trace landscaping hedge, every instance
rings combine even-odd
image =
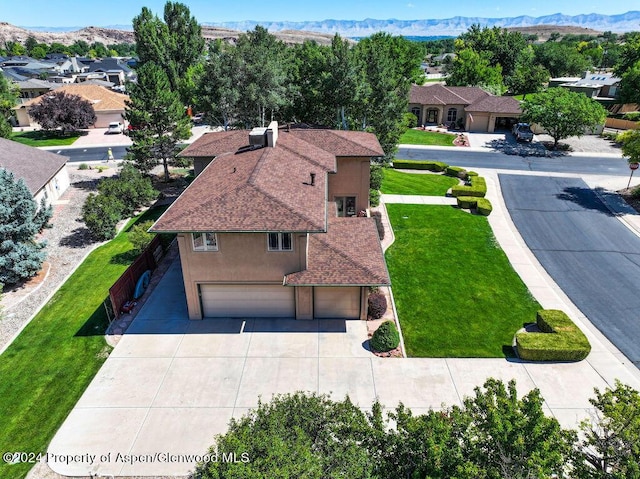
[[[425,170],[437,172],[441,172],[445,170],[448,166],[446,163],[437,161],[424,161],[402,160],[393,160],[393,169],[408,169]]]
[[[458,197],[457,198],[457,203],[458,207],[466,209],[471,209],[476,208],[477,203],[479,199],[478,197],[468,196],[460,196]]]
[[[516,346],[519,357],[526,360],[541,361],[579,361],[587,357],[591,349],[588,339],[565,313],[559,310],[542,310],[537,312],[537,323],[540,333],[516,333]]]
[[[466,179],[467,177],[466,169],[465,169],[461,167],[452,166],[448,166],[445,170],[445,175],[462,179]]]
[[[476,205],[477,213],[485,216],[489,216],[491,214],[492,210],[492,205],[490,201],[486,198],[477,198],[477,203]]]
[[[456,197],[461,196],[465,196],[484,197],[486,193],[487,189],[486,182],[484,178],[480,176],[471,176],[470,181],[471,185],[459,185],[452,187],[451,192],[452,196]]]
[[[377,352],[388,352],[398,347],[400,340],[399,333],[393,321],[384,321],[373,334],[370,340],[370,345],[373,350]]]

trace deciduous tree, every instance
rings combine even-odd
[[[491,66],[489,60],[474,50],[467,48],[459,51],[454,59],[447,65],[446,70],[448,74],[446,80],[446,84],[450,86],[488,86],[492,89],[496,89],[501,93],[504,89],[501,66]]]
[[[3,75],[0,75],[0,137],[9,138],[12,132],[11,126],[9,123],[9,119],[13,113],[13,108],[17,101],[17,89],[9,83]]]
[[[58,130],[63,134],[77,131],[81,129],[85,129],[94,124],[97,118],[92,104],[78,95],[68,94],[62,91],[58,91],[49,94],[43,95],[42,100],[30,109],[29,114],[44,130]]]
[[[551,88],[544,92],[539,93],[534,97],[524,101],[522,108],[523,112],[522,121],[539,124],[554,140],[553,148],[557,148],[558,142],[563,139],[572,136],[581,136],[585,133],[585,129],[592,129],[603,123],[606,117],[606,111],[600,104],[583,94],[572,92],[564,88]]]
[[[44,249],[46,243],[35,241],[36,235],[49,225],[49,221],[52,215],[52,210],[43,200],[39,207],[22,179],[16,180],[11,172],[0,168],[0,284],[13,284],[32,277],[39,271],[46,256]]]

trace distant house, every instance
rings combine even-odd
[[[97,119],[94,127],[99,128],[106,128],[110,122],[122,121],[126,101],[128,96],[111,90],[102,86],[87,84],[70,84],[59,87],[56,91],[62,91],[69,94],[77,95],[89,101],[93,105]],[[32,121],[29,115],[29,111],[32,106],[42,101],[42,95],[20,106],[15,108],[17,120],[19,126],[31,126]]]
[[[32,99],[40,96],[61,86],[61,84],[55,83],[49,81],[37,79],[28,79],[26,80],[16,82],[20,90],[19,96],[22,103],[24,103]]]
[[[366,319],[369,287],[390,285],[389,278],[374,219],[365,217],[369,204],[370,161],[384,154],[376,137],[367,132],[279,128],[275,121],[266,128],[206,133],[180,154],[193,159],[197,177],[152,227],[150,231],[177,233],[188,310],[190,319],[222,317],[265,317],[307,319],[320,318]]]
[[[487,132],[510,128],[516,122],[522,113],[519,101],[512,97],[504,96],[495,96],[477,87],[451,87],[438,84],[424,86],[412,85],[409,95],[409,111],[418,117],[418,125],[443,125],[462,128],[468,131]]]
[[[0,138],[0,168],[10,171],[18,179],[22,179],[38,204],[43,198],[47,204],[51,204],[63,194],[69,186],[70,182],[68,173],[64,166],[69,158],[5,139]]]
[[[615,77],[612,73],[594,72],[586,71],[581,78],[554,78],[549,81],[549,87],[559,86],[574,92],[582,93],[591,98],[598,100],[614,100],[617,96],[620,84],[621,78]]]

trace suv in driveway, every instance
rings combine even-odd
[[[108,124],[107,132],[105,133],[112,134],[119,134],[123,133],[124,127],[122,123],[118,122],[112,122]]]
[[[518,123],[513,126],[512,132],[515,137],[517,141],[527,141],[531,142],[534,135],[528,123]]]

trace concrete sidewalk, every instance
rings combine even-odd
[[[230,418],[239,417],[274,394],[302,390],[329,394],[338,400],[348,394],[354,403],[367,410],[375,399],[392,409],[400,400],[416,414],[460,403],[489,377],[516,381],[521,395],[536,387],[541,390],[547,413],[557,418],[563,426],[574,428],[592,412],[589,401],[595,388],[614,387],[616,378],[640,390],[640,372],[625,362],[625,358],[588,323],[541,268],[513,226],[502,201],[496,175],[485,172],[494,209],[489,219],[497,239],[517,271],[543,307],[565,309],[587,333],[594,349],[586,360],[576,363],[533,363],[502,359],[377,358],[366,349],[366,323],[361,321],[302,321],[265,319],[188,321],[180,265],[175,261],[54,438],[48,450],[66,459],[50,459],[49,466],[62,475],[154,476],[159,475],[183,476],[193,469],[196,460],[188,454],[204,455],[217,433],[225,433]],[[383,224],[390,225],[382,203]],[[389,230],[384,242],[392,242],[393,234]],[[168,461],[166,454],[173,454],[178,460]]]

